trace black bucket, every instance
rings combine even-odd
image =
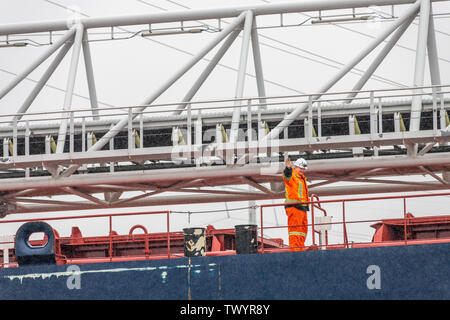
[[[257,253],[258,248],[257,231],[257,225],[252,225],[235,225],[235,244],[236,254],[248,254]]]
[[[204,256],[206,255],[206,245],[205,228],[194,227],[190,228],[183,228],[184,236],[184,253],[185,257]]]

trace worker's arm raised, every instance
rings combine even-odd
[[[283,172],[283,175],[286,180],[290,180],[290,179],[292,175],[292,162],[291,162],[289,157],[285,160],[286,167]]]

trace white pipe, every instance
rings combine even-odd
[[[202,9],[157,13],[114,16],[107,17],[81,18],[79,22],[84,25],[86,29],[97,28],[102,28],[132,25],[138,25],[172,22],[215,19],[236,17],[243,12],[250,10],[254,12],[255,16],[262,15],[268,15],[285,13],[306,12],[314,11],[368,7],[374,5],[378,6],[391,5],[410,4],[415,2],[415,0],[315,0],[306,0],[304,1],[296,1],[272,4],[245,6],[230,8]],[[8,35],[26,33],[57,31],[68,29],[68,24],[66,19],[59,20],[31,22],[0,25],[0,35]],[[433,0],[433,2],[447,1],[449,0]]]
[[[418,31],[414,78],[413,86],[419,87],[423,85],[426,55],[426,50],[428,34],[430,14],[430,0],[421,0],[420,13],[420,19]],[[420,128],[420,122],[422,107],[422,95],[413,96],[410,117],[410,131],[418,131]],[[416,94],[421,93],[421,90],[412,90]]]

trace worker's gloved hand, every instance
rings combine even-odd
[[[292,163],[289,157],[287,157],[285,163],[287,168],[290,168],[288,169],[292,168]]]

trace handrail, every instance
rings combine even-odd
[[[387,200],[398,199],[403,200],[403,221],[405,234],[404,243],[405,245],[412,241],[407,234],[407,227],[411,219],[408,215],[406,204],[406,199],[425,197],[450,196],[450,192],[444,192],[440,193],[390,196],[365,197],[349,199],[340,199],[320,200],[317,195],[311,195],[311,201],[304,202],[311,205],[312,209],[311,212],[314,218],[314,208],[323,212],[326,217],[328,212],[322,205],[326,203],[343,203],[343,222],[317,223],[312,219],[312,224],[306,225],[315,231],[315,227],[319,225],[343,225],[343,247],[348,248],[349,244],[346,227],[349,224],[375,222],[381,221],[383,219],[371,219],[347,221],[345,218],[345,203],[360,201]],[[102,261],[106,259],[113,261],[117,260],[113,253],[113,240],[115,236],[113,233],[113,218],[121,216],[164,214],[166,215],[166,220],[167,230],[161,234],[167,234],[167,255],[163,257],[171,258],[175,256],[170,253],[170,214],[175,213],[168,210],[161,210],[159,211],[129,212],[125,213],[114,213],[83,215],[79,216],[75,215],[60,217],[43,217],[28,219],[0,220],[0,225],[10,223],[16,223],[34,221],[53,221],[75,219],[100,218],[108,218],[109,222],[109,234],[107,238],[109,243],[108,257],[101,258]],[[264,230],[278,228],[287,228],[287,226],[264,226],[264,208],[279,206],[284,206],[285,202],[275,204],[264,204],[259,206],[261,215],[260,224],[260,238],[261,244],[260,253],[280,251],[284,249],[264,249]],[[144,237],[148,240],[146,229],[143,225],[134,225],[129,232],[129,236],[137,228],[143,229],[146,236]],[[154,259],[157,257],[146,254],[144,259]],[[322,247],[329,248],[328,237]],[[312,245],[316,245],[314,239]],[[301,203],[299,202],[293,202],[292,204]],[[5,263],[0,263],[1,267]],[[429,217],[431,219],[437,217]],[[146,243],[146,250],[148,248]]]
[[[450,192],[443,192],[445,193],[422,194],[391,196],[367,197],[348,199],[339,199],[323,200],[299,202],[290,202],[290,204],[310,204],[313,208],[321,205],[325,203],[342,203],[342,222],[336,222],[326,223],[326,225],[335,224],[343,224],[343,245],[348,249],[349,244],[346,225],[350,223],[375,222],[379,221],[382,219],[370,220],[348,221],[345,220],[345,203],[348,202],[382,200],[403,199],[403,211],[404,219],[403,217],[404,227],[404,245],[408,244],[407,233],[407,226],[410,219],[407,215],[406,204],[406,200],[409,199],[423,197],[450,196]],[[282,228],[286,228],[289,226],[265,227],[263,222],[264,218],[263,212],[265,208],[271,207],[284,206],[286,203],[278,203],[274,204],[266,204],[260,205],[260,225],[261,243],[260,252],[265,253],[264,244],[264,239],[263,235],[265,229]],[[312,233],[314,238],[314,227],[321,224],[314,223],[312,216],[312,224],[305,225],[313,229]],[[326,247],[328,246],[328,239],[326,245]],[[311,210],[312,214],[315,211]],[[312,244],[315,245],[315,240]]]
[[[313,203],[311,206],[312,228],[313,232],[312,237],[313,235],[313,245],[315,245],[315,232],[320,233],[320,232],[315,230],[314,225],[314,208],[316,208],[322,211],[323,212],[325,217],[327,216],[327,212],[326,210],[322,208],[321,204],[320,202],[318,203]],[[313,200],[316,199],[316,201],[320,201],[320,200],[318,196],[316,194],[312,194],[310,197],[311,201],[315,201]],[[325,231],[325,245],[328,245],[328,231]]]
[[[230,103],[230,105],[221,106],[220,108],[233,108],[242,107],[242,105],[237,106],[234,102],[242,102],[258,100],[258,102],[250,105],[251,107],[256,106],[265,106],[279,104],[285,104],[308,103],[308,99],[297,101],[292,101],[283,103],[277,102],[268,103],[267,100],[301,98],[306,98],[313,97],[317,95],[326,96],[350,94],[357,93],[361,94],[366,93],[416,90],[423,89],[450,88],[450,85],[442,85],[413,87],[399,88],[351,91],[332,92],[322,93],[314,93],[294,95],[271,96],[263,97],[252,97],[228,99],[189,101],[173,102],[147,105],[147,104],[139,105],[98,108],[98,111],[103,111],[122,110],[145,107],[148,108],[167,107],[172,106],[176,108],[172,109],[151,111],[142,111],[143,114],[156,112],[161,113],[177,111],[176,107],[180,105],[195,105],[221,103]],[[48,111],[6,114],[0,115],[0,119],[14,116],[60,114],[67,114],[67,112],[59,111]],[[433,95],[433,93],[419,92],[421,93],[407,93],[399,95],[390,95],[374,96],[374,99],[408,97],[420,95]],[[312,100],[311,103],[320,102],[347,101],[349,97],[337,97],[330,99],[324,99]],[[82,112],[91,113],[93,109],[87,108],[85,109],[73,109],[68,113],[73,113]],[[370,98],[369,96],[359,97],[354,96],[350,100],[366,100]],[[191,108],[191,111],[200,110],[204,111],[210,109],[217,109],[217,106],[212,108]],[[450,91],[435,92],[435,96],[450,93]],[[67,116],[59,118],[52,118],[52,120],[68,119],[71,117]],[[0,121],[0,123],[10,123],[10,121]],[[119,115],[127,115],[125,114],[110,114],[114,116]],[[17,120],[17,122],[23,122],[27,120]],[[266,102],[259,102],[261,99],[266,100]],[[74,118],[81,118],[87,116],[80,116]],[[37,119],[32,120],[37,122]]]

